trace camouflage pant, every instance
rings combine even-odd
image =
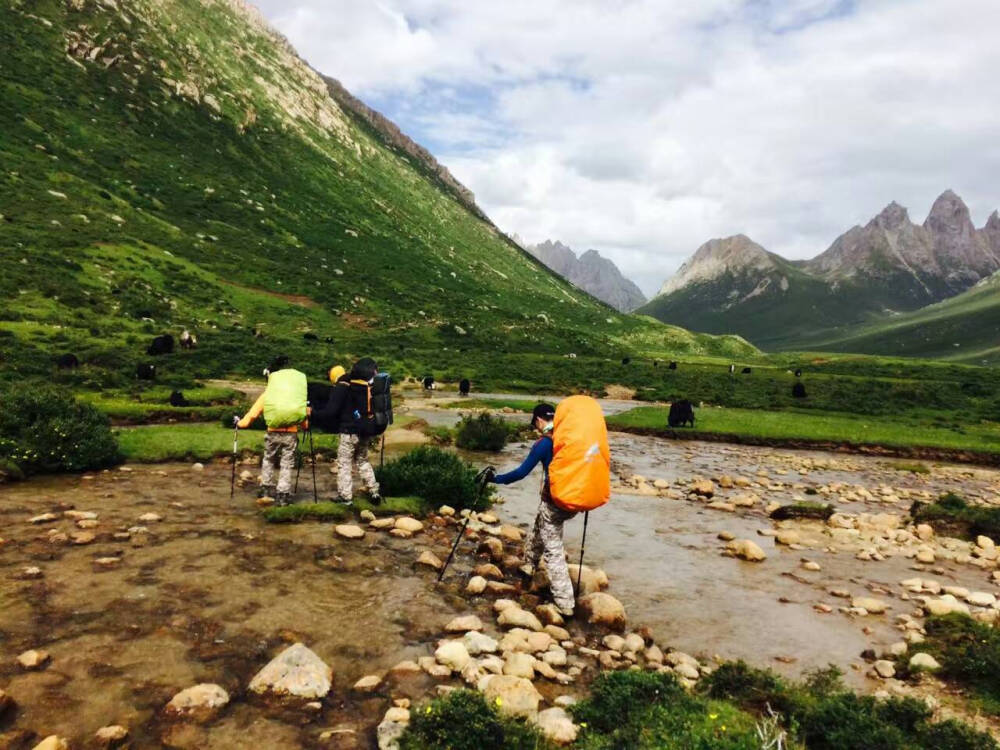
[[[562,536],[564,523],[574,517],[575,513],[562,510],[550,502],[547,485],[543,485],[542,498],[534,524],[526,545],[527,563],[535,568],[540,559],[544,558],[550,583],[550,587],[556,606],[563,610],[570,611],[574,610],[575,600],[574,591],[566,559]]]
[[[379,486],[376,480],[373,468],[368,459],[368,451],[372,438],[351,434],[340,434],[337,455],[337,478],[338,494],[343,498],[353,498],[353,472],[355,467],[365,487],[370,494],[378,494]]]
[[[275,487],[274,475],[275,467],[279,469],[276,489],[278,493],[290,493],[292,489],[292,474],[295,467],[297,448],[297,434],[288,432],[267,432],[265,440],[264,454],[261,470],[261,480],[263,487]]]

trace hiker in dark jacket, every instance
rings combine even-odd
[[[328,401],[323,409],[323,416],[338,423],[339,444],[337,455],[337,474],[338,500],[345,504],[353,504],[353,473],[356,469],[373,503],[377,504],[381,502],[379,487],[373,468],[368,459],[368,451],[373,438],[360,434],[363,420],[370,412],[369,395],[371,386],[377,373],[377,365],[373,359],[366,357],[357,361],[348,376],[339,378]]]

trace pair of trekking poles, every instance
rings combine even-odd
[[[236,469],[238,453],[238,435],[239,431],[238,422],[238,417],[234,417],[234,426],[232,459],[231,482],[230,501],[234,496]],[[311,458],[314,494],[314,502],[318,502],[318,496],[316,476],[316,463],[312,433],[311,427],[307,432],[309,440],[309,447]],[[302,464],[302,452],[300,448],[298,435],[297,437],[297,454],[299,458],[297,465],[294,492],[298,492],[297,491]]]
[[[437,583],[441,582],[446,571],[454,556],[461,541],[465,534],[472,515],[471,510],[466,517],[461,529],[437,578]],[[579,596],[582,576],[587,529],[589,518],[589,510],[584,513],[584,523],[576,587],[577,596]],[[486,467],[475,476],[478,487],[478,498],[481,499],[486,486],[495,470],[491,467]]]

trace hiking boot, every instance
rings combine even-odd
[[[292,499],[290,493],[285,492],[283,493],[277,493],[275,499],[276,501],[276,505],[283,507],[283,506],[287,506],[292,504]]]
[[[370,495],[370,503],[374,506],[381,505],[382,501],[382,496],[377,492],[375,492]]]
[[[560,615],[566,619],[572,618],[574,615],[574,607],[566,608],[556,605],[556,607]]]
[[[528,564],[524,564],[517,568],[517,571],[521,578],[524,590],[529,590],[533,582],[534,574],[534,568]]]
[[[354,499],[342,496],[338,496],[334,501],[348,507],[353,507],[353,500]]]
[[[272,498],[276,498],[276,487],[272,486],[265,485],[261,485],[257,491],[257,497],[262,498],[267,497]]]

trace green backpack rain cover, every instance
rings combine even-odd
[[[268,428],[279,428],[297,425],[304,421],[307,415],[307,378],[305,374],[293,369],[282,369],[270,374],[264,396],[264,407],[263,412]]]

